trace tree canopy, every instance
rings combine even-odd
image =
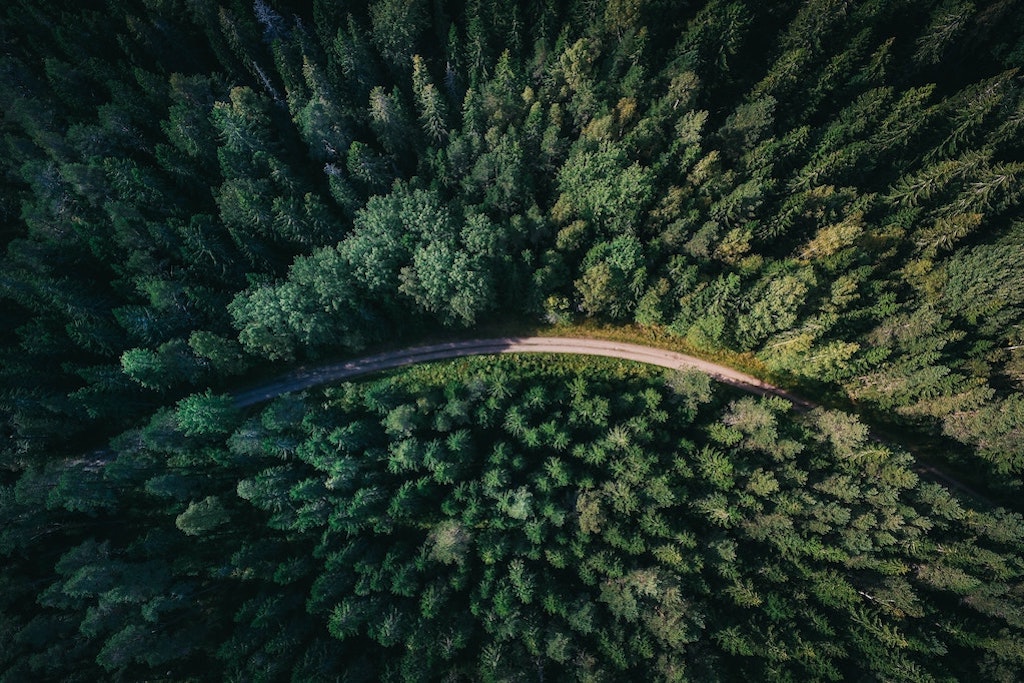
[[[499,678],[510,672],[680,678],[942,678],[939,662],[961,677],[1011,681],[1021,676],[1014,587],[1024,425],[1024,218],[1024,37],[1018,0],[523,2],[220,0],[8,1],[0,12],[0,500],[3,661],[9,680],[192,677],[331,679],[345,662],[370,676]],[[573,376],[565,389],[501,365],[499,375],[412,396],[398,380],[328,391],[321,406],[286,397],[256,415],[235,409],[229,392],[281,368],[482,328],[591,321],[621,325],[698,353],[739,360],[832,406],[847,406],[927,460],[943,463],[1008,510],[978,509],[914,478],[903,456],[871,440],[859,423],[832,411],[799,420],[771,402],[727,401],[694,376],[617,394]],[[456,612],[457,617],[426,642],[418,627]]]

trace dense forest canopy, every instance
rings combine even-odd
[[[52,488],[38,478],[16,492],[42,507],[71,509],[117,526],[93,528],[66,549],[38,586],[9,582],[3,594],[8,604],[35,599],[34,613],[5,650],[10,680],[162,677],[243,680],[812,680],[1015,680],[1024,662],[1024,517],[965,508],[940,485],[921,482],[908,466],[912,458],[870,440],[865,426],[846,413],[818,410],[796,421],[784,399],[738,398],[697,372],[666,374],[620,361],[546,362],[507,358],[417,368],[391,377],[285,396],[246,416],[232,410],[230,398],[208,395],[188,398],[115,441],[116,457],[102,473],[80,462]]]
[[[831,412],[797,422],[778,405],[711,398],[691,405],[656,382],[578,399],[610,412],[590,429],[532,425],[531,400],[571,417],[572,392],[551,379],[512,376],[488,407],[475,385],[385,384],[281,401],[259,414],[239,415],[224,392],[268,368],[506,320],[633,323],[707,353],[741,352],[777,380],[839,394],[862,413],[932,437],[914,446],[976,474],[978,484],[1002,501],[1024,493],[1024,33],[1022,0],[586,1],[383,0],[361,3],[220,0],[8,1],[0,11],[0,554],[4,556],[0,635],[7,678],[188,678],[214,667],[225,676],[318,679],[364,648],[367,676],[416,674],[393,652],[422,652],[413,634],[442,607],[411,608],[433,575],[470,622],[451,622],[451,657],[422,653],[423,676],[663,671],[685,677],[832,677],[856,671],[881,678],[1020,678],[1019,520],[1014,512],[971,510],[907,473],[904,458],[867,443],[862,428]],[[614,479],[614,458],[589,462],[585,451],[613,432],[639,440],[654,476],[674,477],[671,504],[644,493],[593,529],[589,495]],[[380,454],[412,440],[474,445],[450,464],[395,464]],[[495,423],[435,412],[437,390],[502,418]],[[675,599],[672,627],[639,621],[627,603]],[[400,521],[382,521],[380,506],[427,479]],[[509,531],[487,551],[470,525]],[[344,593],[311,597],[322,576],[336,576]],[[587,602],[593,631],[576,629],[568,612]],[[659,423],[660,406],[683,402],[687,419]],[[393,603],[394,633],[374,622]],[[556,451],[565,471],[547,472],[548,451]],[[841,587],[822,599],[824,575]],[[511,450],[487,469],[503,439]],[[573,552],[607,564],[588,569]]]

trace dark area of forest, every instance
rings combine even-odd
[[[3,680],[204,678],[329,679],[343,669],[370,677],[611,677],[657,671],[683,679],[878,677],[1013,680],[1022,677],[1020,510],[971,510],[906,471],[906,458],[865,439],[862,426],[829,412],[797,420],[776,404],[711,395],[695,403],[651,375],[581,388],[555,370],[509,376],[504,390],[485,377],[395,378],[282,400],[263,411],[239,415],[221,394],[254,372],[507,319],[633,323],[670,332],[696,350],[746,352],[776,378],[831,391],[896,431],[934,436],[921,444],[1003,502],[1024,494],[1024,28],[1022,0],[586,1],[381,0],[366,3],[176,0],[9,2],[0,9],[0,628]],[[643,482],[615,474],[635,451]],[[587,400],[608,410],[602,421],[576,413]]]

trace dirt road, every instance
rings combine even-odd
[[[639,362],[672,369],[694,369],[705,373],[717,381],[755,394],[777,396],[792,402],[797,411],[806,412],[817,406],[813,403],[737,370],[684,354],[636,344],[594,339],[551,337],[512,337],[459,341],[416,347],[381,353],[348,361],[309,368],[298,368],[278,379],[235,394],[236,406],[241,407],[253,406],[285,393],[357,377],[385,370],[426,362],[478,355],[517,353],[548,353],[602,356]],[[967,494],[990,505],[994,505],[988,498],[930,464],[918,460],[914,469],[921,476]]]
[[[236,394],[236,404],[240,407],[250,406],[270,399],[280,394],[356,377],[384,370],[425,362],[477,355],[513,353],[546,353],[602,356],[639,362],[672,369],[695,369],[707,374],[717,381],[757,394],[778,396],[790,401],[800,410],[809,410],[813,404],[772,385],[734,369],[680,353],[634,344],[593,339],[549,337],[524,337],[469,340],[417,347],[378,354],[344,362],[307,369],[301,368],[273,382]]]

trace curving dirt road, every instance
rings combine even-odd
[[[790,401],[799,412],[809,411],[817,405],[782,389],[734,369],[681,353],[635,344],[595,339],[552,337],[509,337],[449,342],[386,352],[347,361],[308,368],[299,368],[273,381],[234,394],[237,407],[252,406],[286,393],[395,368],[426,362],[478,355],[514,353],[548,353],[602,356],[639,362],[679,370],[692,369],[704,372],[717,381],[755,394],[780,397]],[[930,464],[918,460],[914,469],[921,476],[967,494],[990,505],[995,505],[988,498]]]
[[[280,394],[356,377],[380,371],[424,362],[478,355],[513,353],[546,353],[602,356],[639,362],[672,369],[693,369],[706,373],[717,381],[757,394],[778,396],[790,401],[800,410],[808,410],[814,407],[810,402],[756,378],[728,367],[676,352],[635,344],[594,339],[551,337],[525,337],[470,340],[416,347],[373,355],[349,361],[294,371],[268,384],[235,394],[236,406],[247,407],[268,400]]]

